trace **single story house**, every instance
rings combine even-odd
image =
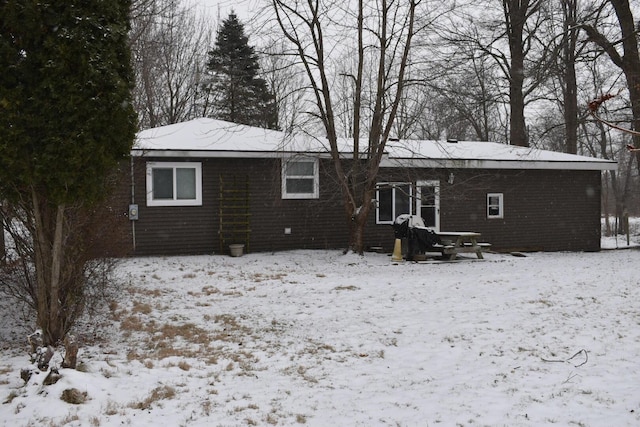
[[[141,255],[228,253],[228,244],[241,243],[248,252],[296,249],[345,248],[347,241],[347,229],[340,195],[335,183],[335,170],[322,140],[305,136],[289,138],[281,132],[249,127],[211,119],[202,118],[181,123],[140,131],[132,152],[130,169],[131,179],[127,186],[130,253]],[[493,250],[594,251],[600,250],[601,171],[616,169],[615,162],[600,159],[486,142],[391,140],[381,164],[375,203],[366,230],[366,245],[392,251],[394,242],[392,221],[402,213],[420,214],[427,225],[442,231],[474,231],[482,233],[482,241],[491,242]]]

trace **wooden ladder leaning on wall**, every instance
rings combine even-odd
[[[249,180],[248,176],[241,177],[235,176],[227,176],[219,175],[219,231],[220,253],[229,253],[229,244],[245,244],[244,251],[249,253],[250,223],[250,205]]]

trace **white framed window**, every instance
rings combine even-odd
[[[376,193],[376,220],[377,224],[392,224],[397,216],[404,214],[412,214],[412,183],[378,183]]]
[[[487,218],[491,219],[494,218],[504,218],[504,208],[503,204],[504,198],[503,193],[487,193]]]
[[[146,167],[146,184],[147,206],[202,206],[202,165],[198,162],[147,162]]]
[[[282,161],[282,199],[317,199],[319,196],[319,170],[318,159],[306,158],[295,158]]]

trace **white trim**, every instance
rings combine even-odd
[[[284,158],[305,157],[312,158],[331,159],[331,153],[324,151],[320,152],[309,152],[275,151],[271,152],[265,151],[224,151],[202,150],[162,150],[132,149],[131,154],[134,157],[140,157],[161,158],[165,157],[172,158],[243,158],[257,158],[261,159],[272,158]],[[349,153],[340,153],[340,158],[347,159],[353,158],[353,155]]]
[[[434,194],[435,220],[434,231],[440,231],[440,180],[421,180],[416,182],[416,206],[417,214],[420,215],[422,214],[422,203],[421,196],[422,198],[421,186],[429,186],[434,187]]]
[[[573,170],[618,170],[617,162],[609,160],[595,158],[591,161],[545,161],[523,160],[494,160],[472,159],[446,159],[392,158],[385,155],[381,162],[380,167],[387,168],[396,168],[400,167],[417,168],[454,169],[458,168],[469,169],[500,169]],[[327,159],[331,158],[330,153],[326,152],[306,152],[260,151],[226,151],[204,150],[172,150],[134,149],[130,152],[133,157],[142,157],[205,158],[281,158],[285,156],[304,156]],[[340,153],[340,157],[345,159],[354,157],[352,153]]]
[[[487,193],[487,208],[486,210],[488,219],[504,219],[504,193]],[[497,197],[498,199],[498,206],[499,213],[496,215],[492,215],[490,212],[490,207],[495,207],[495,204],[490,204],[490,198]]]
[[[617,163],[612,161],[595,159],[592,161],[539,161],[517,160],[493,160],[471,159],[414,159],[388,158],[381,161],[380,167],[395,168],[401,167],[406,168],[465,169],[508,169],[531,170],[535,169],[540,170],[617,170]]]
[[[319,199],[319,161],[317,158],[305,157],[292,157],[287,159],[283,158],[281,162],[281,189],[282,199]],[[313,193],[291,193],[287,192],[286,184],[288,176],[286,173],[286,165],[290,162],[313,163],[313,175],[295,176],[304,179],[313,179]]]
[[[202,206],[202,164],[199,162],[146,162],[146,192],[147,206]],[[153,174],[152,172],[154,168],[168,168],[173,169],[173,191],[174,199],[170,200],[166,199],[157,200],[153,198]],[[176,168],[193,168],[195,171],[195,199],[176,199]]]

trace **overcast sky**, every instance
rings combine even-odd
[[[201,8],[209,15],[215,19],[219,16],[221,20],[226,18],[232,10],[233,10],[243,23],[245,23],[254,16],[257,11],[265,4],[264,0],[184,0],[186,4],[190,4],[200,9]]]

